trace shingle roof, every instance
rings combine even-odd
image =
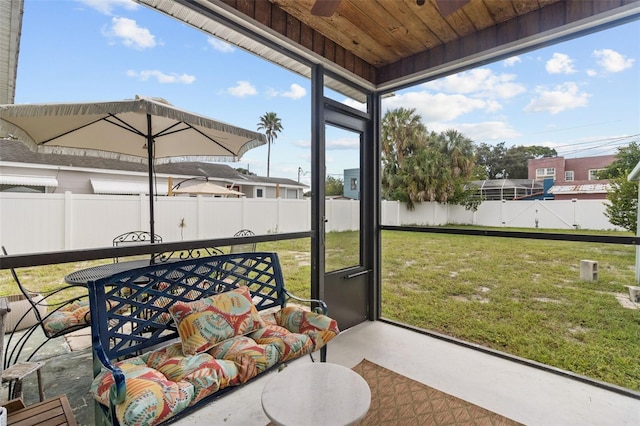
[[[136,172],[146,173],[148,169],[146,164],[102,158],[55,154],[44,154],[31,151],[26,145],[19,141],[7,139],[0,139],[0,161],[73,167]],[[197,162],[181,162],[179,163],[169,163],[155,166],[156,172],[169,175],[204,176],[217,179],[221,179],[250,184],[283,184],[307,187],[291,179],[284,178],[264,177],[242,174],[229,165],[213,163]]]

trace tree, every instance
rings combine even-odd
[[[605,214],[613,225],[619,226],[635,234],[637,230],[638,181],[628,181],[627,177],[634,168],[640,161],[640,146],[634,141],[627,146],[618,148],[618,152],[616,155],[616,160],[603,170],[598,173],[598,179],[609,179],[611,189],[607,195],[607,199],[611,202],[605,209]]]
[[[382,122],[381,140],[382,184],[382,197],[386,199],[406,201],[407,197],[406,190],[406,182],[407,178],[403,170],[406,157],[410,158],[419,146],[424,147],[425,143],[426,129],[415,109],[399,108],[385,113]]]
[[[268,148],[267,171],[267,177],[271,176],[270,175],[270,153],[271,145],[277,137],[279,132],[283,130],[281,119],[276,116],[278,115],[274,112],[268,112],[261,116],[257,127],[258,130],[264,130],[266,135]]]
[[[427,201],[461,204],[472,207],[468,202],[471,193],[466,187],[466,183],[471,179],[475,166],[474,146],[472,141],[455,130],[448,130],[439,134],[429,132],[414,109],[399,108],[385,113],[382,124],[382,194],[384,199],[404,201],[409,209],[414,209],[416,203]]]
[[[382,125],[382,153],[383,159],[390,163],[394,163],[398,168],[402,167],[405,157],[412,154],[417,147],[423,144],[426,133],[426,129],[415,109],[407,109],[403,107],[387,112],[383,118]]]
[[[477,164],[480,170],[475,173],[481,176],[484,169],[486,179],[528,179],[528,160],[543,157],[554,157],[558,155],[555,149],[541,146],[515,146],[507,148],[504,141],[494,146],[482,143],[476,147]]]
[[[252,172],[248,169],[247,169],[240,167],[235,169],[242,175],[248,175],[255,176],[256,174]]]
[[[343,180],[330,175],[326,177],[325,190],[325,196],[340,196],[344,194],[344,187]]]

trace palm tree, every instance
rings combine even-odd
[[[268,112],[261,116],[260,120],[257,126],[257,130],[264,130],[267,140],[268,148],[267,171],[267,178],[270,174],[270,149],[271,145],[277,137],[278,133],[283,130],[281,119],[276,116],[278,115],[274,112]]]

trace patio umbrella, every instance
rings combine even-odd
[[[244,196],[245,194],[241,192],[229,189],[225,187],[215,184],[211,182],[206,181],[197,184],[183,187],[178,187],[177,189],[173,189],[172,192],[176,194],[206,195],[234,196]]]
[[[9,136],[20,140],[36,152],[92,156],[128,161],[145,162],[149,165],[150,231],[154,235],[154,214],[153,207],[154,185],[154,164],[182,161],[237,161],[248,150],[266,143],[264,134],[237,127],[177,108],[162,99],[137,96],[132,100],[103,102],[0,105],[0,136]]]

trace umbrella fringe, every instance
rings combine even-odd
[[[138,96],[136,100],[129,100],[105,102],[69,103],[34,104],[21,104],[0,105],[0,115],[7,118],[14,117],[28,116],[32,117],[82,115],[105,115],[132,112],[145,113],[168,118],[189,123],[193,125],[223,132],[242,137],[254,139],[258,142],[256,146],[266,143],[266,138],[264,134],[251,131],[180,109],[170,104],[161,102],[148,98]]]

